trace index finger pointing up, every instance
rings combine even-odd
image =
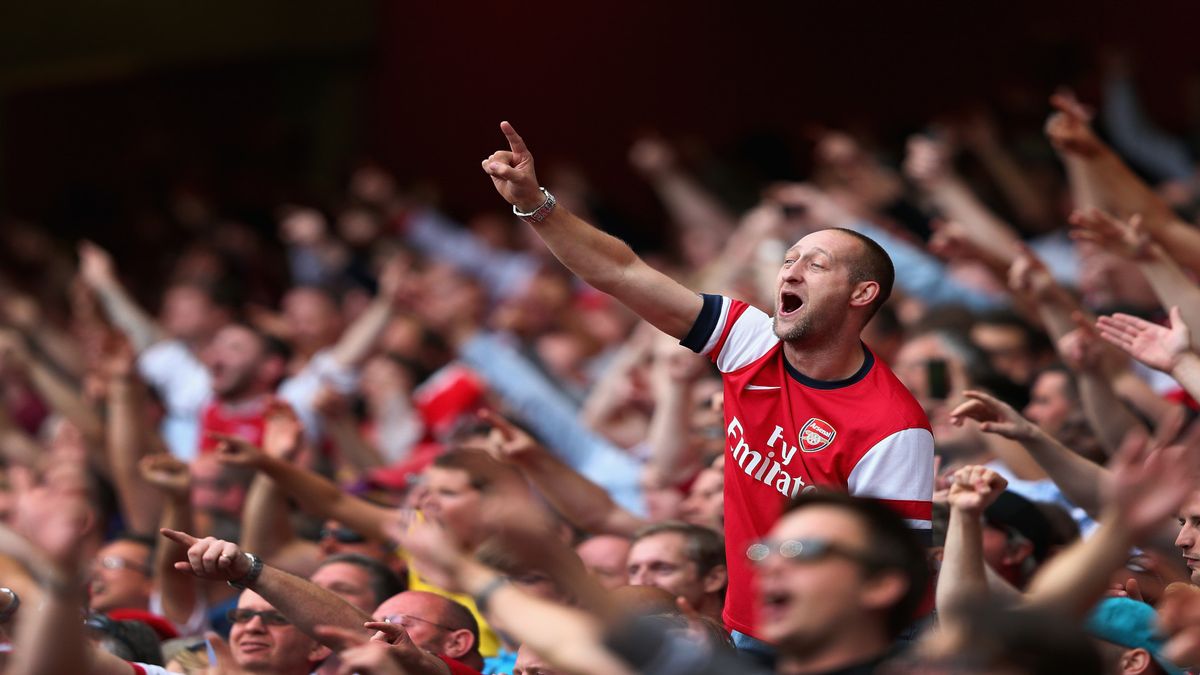
[[[512,125],[506,121],[501,121],[501,130],[505,135],[509,143],[511,151],[517,156],[518,162],[523,159],[529,157],[529,152],[523,140]]]

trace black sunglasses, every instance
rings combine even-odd
[[[240,624],[249,622],[256,616],[262,619],[263,624],[270,626],[285,626],[290,624],[289,620],[276,610],[259,611],[246,609],[234,609],[228,611],[226,616],[229,621],[234,624]]]

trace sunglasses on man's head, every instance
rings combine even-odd
[[[234,624],[240,624],[250,622],[255,616],[260,617],[263,623],[270,626],[282,626],[289,625],[290,621],[279,612],[272,610],[260,611],[245,609],[233,609],[228,612],[226,616],[229,621]]]

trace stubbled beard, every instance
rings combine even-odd
[[[783,342],[794,342],[802,340],[810,334],[812,326],[811,315],[807,314],[801,316],[794,325],[782,332],[777,314],[772,319],[772,329],[776,336]]]

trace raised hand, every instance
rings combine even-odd
[[[963,467],[956,471],[951,478],[951,484],[948,495],[948,503],[953,510],[979,515],[1003,493],[1007,485],[1007,480],[996,472],[983,466],[973,465]]]
[[[1052,145],[1061,153],[1089,156],[1097,153],[1104,147],[1090,126],[1092,112],[1081,103],[1070,90],[1061,90],[1050,98],[1050,103],[1055,109],[1046,122],[1045,132]]]
[[[1058,289],[1057,283],[1043,262],[1026,245],[1022,244],[1018,246],[1017,257],[1009,268],[1008,283],[1011,292],[1035,302],[1048,300],[1053,298]]]
[[[225,465],[257,468],[266,462],[269,457],[264,451],[253,444],[241,438],[224,434],[208,433],[209,437],[217,441],[215,456],[220,463]]]
[[[159,531],[166,538],[187,547],[187,562],[182,561],[174,563],[175,569],[202,579],[217,581],[235,581],[245,578],[251,570],[251,563],[249,559],[235,543],[209,537],[199,539],[187,533],[164,528]]]
[[[1191,341],[1190,332],[1180,313],[1177,305],[1169,310],[1170,327],[1165,327],[1128,314],[1121,313],[1098,317],[1096,328],[1103,339],[1121,349],[1140,362],[1154,369],[1169,373],[1190,350]]]
[[[1106,497],[1106,509],[1128,530],[1135,541],[1144,538],[1176,514],[1181,504],[1195,492],[1196,481],[1200,473],[1200,453],[1197,448],[1184,445],[1175,445],[1155,450],[1145,441],[1125,443],[1117,452],[1109,463],[1103,487]]]
[[[303,425],[290,405],[280,400],[274,400],[268,407],[265,417],[262,446],[262,451],[273,458],[287,460],[293,460],[299,452],[303,444],[303,438],[304,430]]]
[[[1152,260],[1161,257],[1161,249],[1156,245],[1142,226],[1141,215],[1133,215],[1128,222],[1124,222],[1099,209],[1089,208],[1074,211],[1067,221],[1073,226],[1069,236],[1075,241],[1088,242],[1117,255],[1136,260]]]
[[[185,497],[189,494],[191,482],[191,474],[187,464],[167,453],[144,456],[139,462],[138,468],[143,480],[169,495],[177,497]]]
[[[541,451],[541,446],[536,440],[501,416],[487,409],[479,411],[479,416],[493,427],[487,437],[485,448],[492,457],[501,462],[518,463],[531,457]]]
[[[904,174],[921,187],[927,189],[935,187],[950,178],[953,173],[950,166],[949,151],[945,143],[925,135],[914,135],[909,137],[903,167]]]
[[[1087,317],[1082,312],[1076,311],[1070,316],[1076,327],[1057,340],[1056,348],[1065,365],[1074,372],[1088,372],[1111,373],[1119,371],[1127,362],[1124,356],[1104,343]]]
[[[973,419],[980,423],[980,430],[988,433],[992,433],[1014,440],[1023,441],[1034,437],[1038,432],[1037,427],[1009,405],[982,391],[968,390],[963,393],[966,400],[950,412],[950,421],[956,426],[961,426],[966,419]]]
[[[385,526],[385,530],[410,555],[410,563],[424,580],[435,586],[451,592],[462,592],[461,573],[469,559],[458,547],[449,533],[443,528],[430,522],[412,523],[402,529],[398,521]]]
[[[115,266],[109,253],[102,248],[90,241],[84,240],[78,245],[79,267],[80,276],[87,285],[95,290],[109,286],[116,282]]]
[[[495,187],[502,197],[521,211],[530,212],[541,206],[545,199],[534,171],[534,161],[523,140],[506,120],[500,126],[509,143],[510,151],[496,151],[482,162],[483,170],[491,177]]]
[[[655,178],[668,173],[675,167],[676,161],[674,149],[665,141],[661,138],[656,136],[645,136],[634,142],[630,149],[629,156],[630,164],[641,173],[650,178]]]
[[[340,664],[339,675],[351,675],[357,673],[364,675],[403,675],[409,672],[418,672],[420,661],[429,657],[412,642],[406,630],[398,624],[370,621],[363,624],[365,631],[355,631],[341,626],[316,626],[314,632],[325,643],[339,643],[344,645],[338,656]],[[404,669],[407,664],[415,667],[412,671]],[[366,631],[375,631],[373,635]]]

